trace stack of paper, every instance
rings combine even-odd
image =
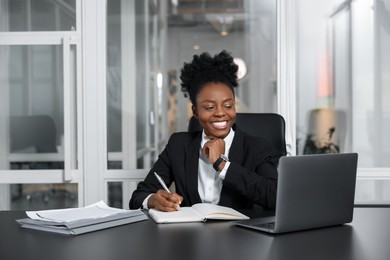
[[[147,219],[147,216],[140,210],[126,210],[109,207],[102,201],[83,208],[76,208],[35,211],[26,211],[26,213],[29,218],[20,219],[16,220],[23,228],[27,228],[64,234],[76,235],[112,227],[140,221]]]

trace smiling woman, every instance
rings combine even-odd
[[[183,68],[181,73],[182,87],[185,96],[189,95],[192,105],[192,109],[194,116],[198,118],[201,125],[204,129],[206,134],[210,139],[217,138],[225,138],[228,134],[235,120],[236,115],[235,104],[235,94],[233,88],[237,86],[237,76],[238,66],[234,63],[233,58],[229,53],[224,51],[212,58],[208,53],[204,53],[199,56],[195,55],[192,63],[186,63]]]
[[[209,83],[202,88],[198,95],[196,103],[192,108],[194,116],[199,119],[199,121],[204,130],[206,135],[211,138],[225,138],[228,134],[230,129],[235,121],[236,116],[234,92],[226,85],[222,83]]]
[[[170,138],[167,145],[143,182],[139,184],[130,201],[129,208],[155,208],[162,211],[176,211],[182,206],[191,206],[197,203],[210,203],[230,207],[238,210],[256,208],[273,208],[275,204],[277,176],[276,164],[279,158],[273,150],[267,140],[251,136],[240,130],[234,123],[236,118],[235,97],[234,87],[238,87],[237,76],[238,66],[234,63],[233,58],[228,52],[223,51],[213,57],[206,53],[195,55],[190,63],[185,63],[181,71],[182,89],[184,96],[190,99],[194,116],[198,118],[199,122],[202,127],[202,131],[174,133]],[[156,171],[168,186],[175,182],[176,193],[171,193],[163,189],[153,175]]]

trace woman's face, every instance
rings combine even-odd
[[[235,99],[233,92],[228,86],[222,83],[208,83],[200,91],[196,100],[196,107],[193,107],[193,114],[198,117],[200,124],[203,128],[207,136],[218,138],[225,138],[228,134],[232,125],[234,124],[236,118]]]

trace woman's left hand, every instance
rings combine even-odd
[[[209,160],[211,164],[214,164],[216,160],[220,157],[220,155],[225,153],[225,142],[223,139],[215,138],[210,138],[210,140],[206,142],[202,149],[202,150],[205,154]]]

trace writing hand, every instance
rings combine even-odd
[[[150,208],[154,208],[161,211],[168,211],[166,212],[176,211],[180,209],[180,205],[183,199],[183,197],[176,193],[170,193],[162,189],[160,189],[148,199],[148,207]]]

